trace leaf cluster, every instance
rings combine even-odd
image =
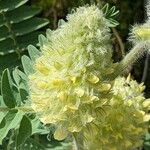
[[[8,67],[11,68],[17,65],[19,65],[20,59],[29,44],[31,44],[36,45],[38,41],[37,40],[37,36],[41,33],[40,29],[48,24],[50,22],[46,19],[41,18],[34,16],[40,13],[41,9],[38,8],[25,5],[25,3],[29,1],[27,0],[1,0],[0,3],[0,54],[0,72],[4,69]]]

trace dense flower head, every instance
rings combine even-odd
[[[109,107],[105,110],[105,115],[101,116],[99,116],[100,120],[95,120],[93,124],[88,127],[85,133],[86,138],[85,147],[86,145],[88,150],[94,149],[95,150],[111,150],[125,150],[132,150],[135,148],[142,146],[143,142],[143,138],[145,134],[147,131],[147,122],[149,118],[149,115],[147,115],[147,109],[150,105],[150,101],[146,100],[145,99],[143,95],[144,86],[141,84],[139,84],[135,81],[130,79],[130,76],[126,79],[122,77],[118,77],[115,81],[114,85],[112,89],[113,96],[111,98],[109,103]]]
[[[144,89],[143,85],[132,80],[119,77],[114,80],[108,80],[107,76],[114,73],[116,71],[117,63],[113,63],[109,29],[107,25],[107,21],[104,17],[102,11],[95,6],[87,6],[78,8],[73,14],[68,15],[67,19],[68,21],[61,25],[57,30],[53,31],[48,30],[46,38],[42,41],[41,48],[41,55],[35,62],[34,68],[35,72],[29,76],[32,102],[32,107],[39,116],[40,120],[45,124],[53,124],[57,127],[54,136],[56,139],[61,140],[65,138],[70,133],[77,133],[82,131],[84,136],[87,140],[86,146],[89,150],[93,149],[98,150],[109,150],[110,146],[114,150],[125,150],[137,147],[142,143],[142,137],[146,131],[144,119],[147,118],[146,114],[149,103],[145,99],[142,93]]]
[[[132,30],[132,35],[131,37],[132,41],[136,43],[140,41],[140,42],[142,41],[146,41],[150,42],[150,1],[147,5],[147,17],[146,15],[147,19],[146,22],[143,24],[139,25],[135,25]]]
[[[146,41],[150,41],[150,21],[149,21],[143,25],[138,25],[134,26],[133,30],[132,31],[132,38],[133,42]]]
[[[87,124],[91,122],[95,119],[93,115],[95,106],[98,103],[103,103],[100,97],[106,97],[106,93],[110,90],[111,86],[111,82],[104,81],[104,77],[108,74],[112,73],[114,66],[111,59],[112,53],[110,41],[110,35],[105,18],[103,17],[103,13],[95,6],[87,6],[78,8],[75,13],[71,14],[67,17],[68,22],[64,24],[56,30],[51,32],[47,34],[47,39],[43,46],[41,46],[42,53],[40,57],[36,60],[34,68],[36,72],[30,76],[30,81],[32,104],[33,108],[39,115],[41,120],[44,124],[48,124],[52,123],[56,125],[58,130],[63,132],[65,137],[67,131],[68,132],[79,132]],[[57,137],[57,129],[55,136],[58,139],[65,138],[63,137]]]

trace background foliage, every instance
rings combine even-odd
[[[48,24],[49,21],[47,19],[41,18],[34,16],[40,13],[41,9],[25,5],[28,0],[1,0],[0,3],[0,54],[0,72],[7,67],[11,68],[17,65],[19,65],[19,61],[24,52],[29,44],[37,45],[37,36],[42,32],[38,30]]]
[[[1,109],[5,109],[4,113],[0,113],[0,142],[1,144],[0,149],[5,150],[5,149],[10,150],[18,149],[23,150],[34,150],[38,149],[45,150],[43,149],[52,150],[70,150],[70,145],[69,141],[65,141],[59,142],[54,140],[52,135],[53,131],[53,127],[45,127],[40,123],[35,114],[30,115],[30,111],[28,108],[30,101],[26,74],[29,74],[33,69],[29,66],[35,58],[35,50],[38,54],[38,50],[33,48],[31,45],[29,48],[29,57],[25,56],[22,57],[22,67],[13,69],[13,72],[3,68],[19,65],[21,57],[25,52],[27,55],[27,45],[32,44],[38,46],[37,35],[46,31],[43,27],[49,23],[48,27],[52,29],[56,29],[58,24],[59,19],[65,19],[66,14],[71,11],[71,9],[85,4],[96,3],[104,3],[109,2],[110,5],[115,5],[120,12],[117,19],[120,24],[116,29],[112,28],[113,35],[112,40],[115,49],[114,58],[117,61],[121,59],[131,46],[127,41],[129,31],[134,23],[139,23],[144,21],[144,0],[102,0],[38,0],[0,0],[0,72],[4,70],[2,75],[1,84],[1,93],[0,100]],[[132,75],[140,82],[145,80],[146,88],[146,96],[150,97],[150,82],[149,78],[150,74],[150,69],[146,68],[145,62],[149,64],[149,55],[145,56],[138,63],[131,68]],[[150,149],[150,135],[148,134],[145,141],[145,150]],[[145,67],[147,71],[146,76],[143,72]],[[37,6],[42,8],[44,10],[40,13],[41,9],[37,8]],[[7,101],[11,98],[11,103]],[[40,19],[42,18],[48,18],[46,19]],[[25,73],[21,72],[24,70]]]

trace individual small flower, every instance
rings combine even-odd
[[[41,45],[41,57],[36,60],[34,67],[35,73],[29,76],[30,80],[30,84],[32,104],[33,109],[39,114],[40,120],[45,124],[52,124],[56,125],[56,131],[54,135],[56,139],[61,140],[65,138],[68,133],[79,132],[88,124],[92,122],[96,119],[96,114],[95,110],[98,106],[96,105],[102,106],[106,99],[110,94],[106,94],[110,91],[112,85],[112,81],[107,81],[104,77],[113,72],[115,67],[111,58],[112,56],[112,51],[110,39],[110,31],[107,25],[107,20],[103,16],[102,11],[95,6],[85,6],[77,9],[74,13],[67,16],[68,22],[65,23],[55,31],[47,32],[47,38],[42,42],[45,44]]]
[[[94,123],[89,125],[86,130],[85,133],[86,140],[85,141],[85,146],[87,150],[92,150],[90,149],[99,150],[112,150],[132,150],[141,146],[142,146],[143,142],[143,138],[145,134],[147,131],[148,126],[147,122],[150,118],[148,114],[148,110],[150,107],[150,100],[146,100],[143,95],[143,92],[144,88],[143,84],[139,84],[128,76],[127,80],[123,77],[118,77],[115,81],[114,85],[112,89],[113,96],[112,96],[108,105],[110,105],[103,111],[105,111],[105,115],[101,116],[102,115],[98,116],[99,119],[94,120]]]

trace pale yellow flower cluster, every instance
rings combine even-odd
[[[76,13],[72,14],[68,16],[68,22],[66,23],[56,30],[52,32],[47,34],[47,42],[41,47],[42,51],[42,56],[37,59],[35,63],[35,73],[30,76],[30,81],[32,104],[33,108],[40,116],[41,121],[45,124],[54,123],[57,127],[55,137],[58,139],[63,139],[68,132],[78,132],[89,123],[95,119],[93,116],[95,106],[97,102],[103,103],[101,99],[103,96],[103,92],[108,91],[111,87],[111,82],[107,83],[107,81],[103,82],[103,76],[109,74],[113,71],[113,64],[111,58],[112,53],[111,50],[109,29],[106,25],[106,21],[101,11],[95,6],[89,7],[82,7],[77,9]],[[58,137],[57,133],[63,129],[62,133],[67,133],[62,137]]]
[[[46,37],[41,46],[41,56],[36,61],[34,67],[35,73],[29,76],[32,102],[32,107],[39,116],[40,120],[45,124],[53,124],[56,126],[56,130],[54,134],[54,137],[59,140],[63,140],[69,133],[78,133],[82,131],[84,136],[87,140],[84,141],[85,145],[85,149],[106,150],[111,147],[114,150],[124,150],[137,147],[142,143],[142,139],[141,139],[146,131],[144,118],[147,112],[147,103],[142,93],[144,89],[142,85],[138,85],[136,82],[129,79],[125,80],[125,78],[118,78],[112,81],[106,77],[112,74],[116,71],[117,63],[113,63],[112,56],[112,50],[110,42],[110,36],[109,29],[107,26],[106,20],[103,15],[102,11],[95,6],[79,7],[73,14],[68,15],[67,20],[69,20],[54,31],[48,31]]]
[[[97,117],[100,119],[96,119],[93,124],[89,127],[87,129],[85,133],[86,139],[89,139],[85,142],[85,146],[87,150],[111,150],[124,150],[128,150],[133,149],[139,147],[143,144],[143,139],[148,127],[146,123],[150,118],[150,117],[147,113],[148,108],[150,108],[150,101],[145,99],[143,95],[143,92],[144,88],[143,84],[139,84],[135,81],[130,79],[130,75],[127,79],[120,77],[116,79],[114,85],[112,89],[113,96],[111,98],[109,103],[109,107],[106,108],[108,109],[104,109],[105,113],[105,115]]]

